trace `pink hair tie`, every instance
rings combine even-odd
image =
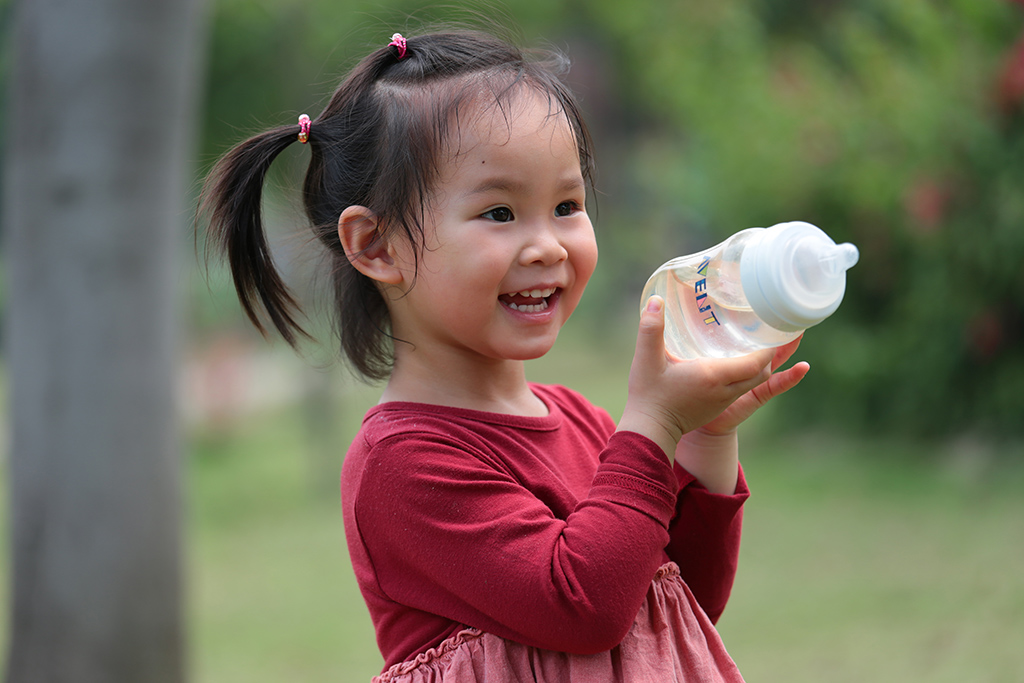
[[[298,122],[300,129],[298,136],[298,141],[304,145],[308,142],[311,125],[311,121],[309,115],[303,114],[299,116]]]
[[[387,46],[395,46],[398,51],[398,61],[405,57],[407,49],[407,41],[399,32],[392,35],[392,40]]]

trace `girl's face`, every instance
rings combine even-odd
[[[408,272],[404,296],[392,292],[390,305],[394,337],[412,344],[396,344],[396,368],[406,354],[415,354],[443,368],[455,357],[480,361],[525,360],[540,357],[552,347],[559,331],[577,305],[597,262],[597,248],[593,228],[585,209],[585,190],[576,143],[563,113],[551,110],[546,98],[526,90],[505,113],[491,107],[466,117],[453,138],[451,160],[443,167],[425,227],[425,246],[421,253],[418,274],[414,276],[412,247],[395,246],[396,262]]]

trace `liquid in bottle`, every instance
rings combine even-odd
[[[642,306],[653,294],[663,297],[666,321],[665,338],[667,351],[680,358],[739,356],[762,348],[779,346],[795,339],[806,329],[821,322],[837,309],[844,295],[846,270],[855,265],[859,257],[858,249],[850,243],[837,244],[816,226],[802,222],[789,222],[766,228],[750,228],[705,251],[671,260],[655,271],[642,292]]]

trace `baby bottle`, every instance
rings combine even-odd
[[[817,227],[805,222],[787,222],[764,228],[750,228],[737,233],[717,246],[695,254],[676,258],[664,264],[651,277],[643,290],[642,305],[653,295],[660,295],[665,301],[665,342],[668,351],[680,358],[739,356],[762,348],[780,346],[798,337],[805,329],[821,322],[837,309],[845,292],[845,273],[860,257],[854,244],[837,244]]]

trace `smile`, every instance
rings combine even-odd
[[[504,305],[513,310],[528,313],[535,313],[545,311],[549,306],[549,299],[558,289],[550,286],[549,288],[540,289],[524,290],[519,292],[501,295],[499,299]]]

